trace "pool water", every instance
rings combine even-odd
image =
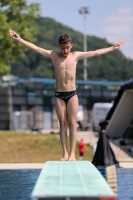
[[[24,169],[22,170],[0,170],[0,200],[31,200],[31,193],[36,182],[41,171],[42,170],[36,169]],[[117,168],[117,200],[133,200],[133,169]],[[99,170],[104,177],[105,177],[105,169],[99,169]]]

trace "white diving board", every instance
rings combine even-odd
[[[116,200],[116,196],[110,187],[105,179],[101,174],[94,166],[91,162],[87,161],[49,161],[47,162],[46,162],[40,174],[33,190],[32,195],[31,193],[32,198],[36,198],[38,200],[71,200],[71,199],[76,200],[84,200],[82,199],[91,200]]]

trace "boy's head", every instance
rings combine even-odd
[[[59,45],[64,44],[71,43],[72,45],[72,39],[68,34],[64,34],[60,36],[59,41]]]
[[[70,52],[73,45],[72,40],[72,39],[69,35],[65,34],[64,34],[60,36],[59,41],[59,45],[58,45],[60,49],[61,53],[61,54],[63,57],[67,57]]]

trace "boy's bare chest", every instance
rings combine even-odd
[[[61,70],[74,70],[76,68],[76,64],[75,60],[71,59],[67,59],[63,60],[58,60],[55,64],[56,69]]]

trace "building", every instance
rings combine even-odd
[[[34,127],[41,129],[58,128],[58,120],[56,115],[54,103],[55,83],[55,79],[39,78],[18,78],[8,81],[2,82],[0,86],[0,129],[9,130],[7,129],[16,130],[20,130],[31,129]],[[76,82],[80,108],[82,107],[83,113],[83,120],[89,122],[90,118],[90,114],[92,107],[95,102],[111,102],[117,95],[119,89],[123,82],[101,81],[95,81],[89,80],[85,81],[81,80],[77,80]]]

